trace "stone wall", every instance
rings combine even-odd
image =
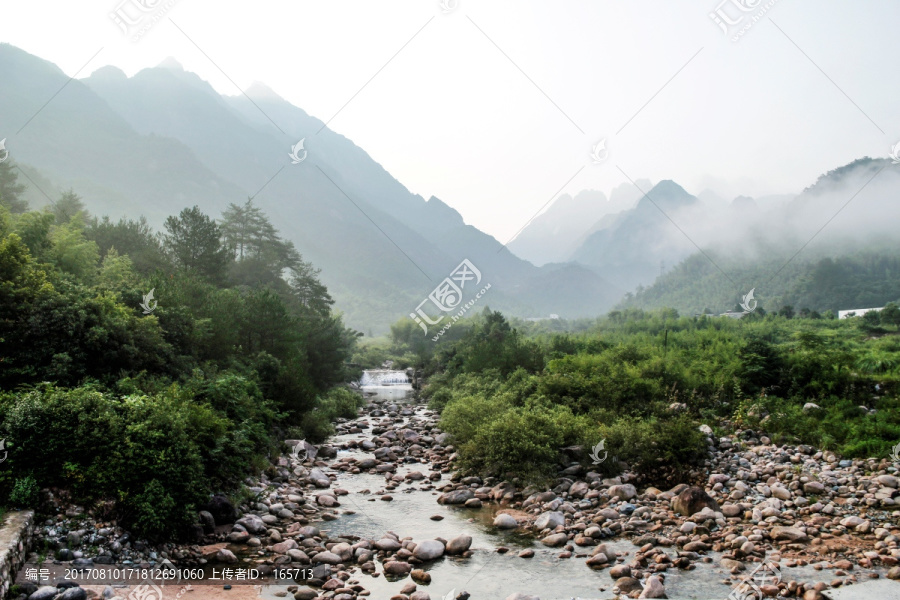
[[[26,555],[32,543],[35,528],[34,523],[34,511],[29,510],[25,511],[13,511],[4,515],[3,524],[0,528],[0,600],[6,597],[17,572],[25,562]]]

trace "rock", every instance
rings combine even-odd
[[[293,562],[298,562],[302,564],[310,564],[311,562],[307,554],[301,550],[297,549],[292,549],[287,551],[287,556],[289,556]]]
[[[624,577],[616,580],[613,587],[618,589],[620,593],[628,595],[632,592],[642,590],[642,586],[638,580],[630,577]]]
[[[317,487],[320,488],[327,488],[331,486],[331,481],[325,473],[318,468],[313,468],[315,469],[311,469],[307,479]]]
[[[602,554],[606,556],[609,563],[612,564],[616,562],[617,557],[615,551],[610,548],[605,544],[600,544],[592,550],[592,555],[595,556]]]
[[[417,544],[413,553],[416,559],[424,561],[433,560],[442,556],[445,550],[444,544],[436,540],[425,540]]]
[[[379,550],[389,552],[394,552],[400,549],[401,545],[398,541],[392,538],[386,537],[379,540],[374,544],[376,549]]]
[[[784,501],[791,500],[792,496],[791,492],[785,488],[780,486],[774,486],[770,488],[771,490],[772,496],[780,500]]]
[[[211,534],[215,532],[215,526],[216,524],[215,519],[211,512],[203,510],[198,513],[198,517],[203,529],[205,534]]]
[[[620,485],[614,485],[610,487],[608,491],[610,498],[618,498],[627,501],[637,496],[636,488],[630,484],[624,484]]]
[[[235,531],[230,533],[226,536],[226,540],[230,543],[237,544],[242,544],[248,542],[251,536],[248,532],[244,531]]]
[[[420,590],[413,593],[409,596],[409,600],[431,600],[431,598],[427,591]]]
[[[808,402],[804,404],[803,409],[802,407],[803,412],[807,413],[820,409],[820,406],[816,404],[811,402]]]
[[[518,523],[515,518],[510,515],[505,513],[501,513],[496,516],[493,523],[494,526],[500,529],[514,529],[518,527]]]
[[[42,586],[28,596],[28,600],[49,600],[55,597],[58,593],[58,589],[54,586]]]
[[[560,526],[565,524],[565,517],[562,512],[555,511],[551,512],[546,512],[540,515],[534,522],[534,529],[540,531],[546,529],[555,529]]]
[[[318,592],[307,586],[301,586],[294,594],[294,600],[315,600],[318,596]]]
[[[688,487],[682,491],[672,499],[671,504],[674,511],[679,514],[685,516],[691,516],[699,512],[704,508],[708,508],[719,513],[721,509],[714,499],[707,494],[704,490],[698,487]]]
[[[86,589],[79,587],[71,587],[65,590],[59,597],[58,595],[58,600],[86,600],[87,596]]]
[[[334,553],[329,551],[320,552],[311,558],[314,563],[320,563],[330,565],[337,565],[345,561],[338,555]]]
[[[255,534],[261,534],[266,532],[268,528],[266,524],[259,516],[252,514],[246,514],[235,523],[242,526],[249,532]]]
[[[205,508],[206,512],[210,513],[214,519],[216,525],[221,525],[233,523],[238,516],[238,512],[228,498],[220,493],[212,497]]]
[[[586,562],[587,565],[592,568],[604,568],[609,565],[610,562],[606,555],[602,553],[590,557]]]
[[[398,561],[390,561],[384,564],[384,570],[385,574],[394,575],[401,575],[405,576],[411,572],[412,567],[409,563]]]
[[[441,495],[438,499],[438,502],[442,504],[463,504],[468,500],[474,498],[474,493],[469,489],[460,489],[458,490],[454,490]]]
[[[721,507],[721,511],[725,517],[729,518],[734,517],[740,516],[742,513],[742,509],[739,505],[731,504],[726,504]]]
[[[623,564],[618,564],[611,567],[609,575],[614,579],[618,579],[631,576],[631,567],[627,565]]]
[[[217,551],[214,559],[216,562],[227,563],[236,563],[238,560],[234,553],[226,548],[222,548]]]
[[[686,543],[683,547],[684,552],[693,552],[700,553],[708,551],[711,547],[709,545],[701,541],[693,541]]]
[[[807,534],[795,527],[786,527],[776,526],[771,529],[770,536],[774,541],[786,540],[796,542],[806,541],[808,538]]]
[[[427,572],[421,569],[413,569],[410,574],[411,579],[417,583],[425,585],[429,584],[431,581],[431,575]]]
[[[652,575],[647,578],[646,583],[642,592],[639,597],[641,599],[663,599],[667,598],[664,587],[660,578],[656,575]]]
[[[825,486],[821,482],[815,481],[811,481],[803,484],[803,489],[805,494],[810,494],[821,495],[825,490]]]
[[[562,546],[568,542],[568,536],[564,533],[556,533],[548,536],[540,540],[543,545],[550,547],[557,547]]]
[[[896,489],[900,486],[900,480],[898,477],[891,475],[885,474],[879,476],[875,478],[878,483],[885,487]]]
[[[473,540],[471,536],[465,535],[459,535],[449,541],[445,549],[445,553],[449,555],[457,555],[466,552],[471,546]]]
[[[286,554],[289,550],[298,548],[298,545],[296,541],[291,539],[285,541],[277,543],[272,546],[272,550],[276,553],[281,554]]]

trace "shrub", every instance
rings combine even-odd
[[[17,478],[9,495],[9,503],[13,506],[27,508],[36,508],[39,502],[40,496],[40,489],[38,483],[31,475],[21,478]]]

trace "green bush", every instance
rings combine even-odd
[[[162,394],[118,396],[88,386],[69,390],[46,385],[23,394],[0,395],[3,433],[16,444],[7,463],[15,477],[29,475],[46,486],[69,488],[77,500],[116,499],[119,519],[139,534],[152,537],[177,536],[188,533],[200,506],[220,487],[232,487],[251,470],[257,457],[264,454],[270,443],[264,424],[247,420],[234,422],[212,408],[209,398],[197,397],[184,388],[172,386]],[[225,386],[219,386],[217,399],[230,398],[231,410],[241,412],[240,400],[253,400]]]
[[[37,482],[31,475],[16,480],[9,495],[9,504],[16,507],[29,508],[37,508],[40,497],[40,488]]]
[[[362,396],[345,388],[335,388],[318,398],[314,409],[303,416],[300,426],[296,428],[300,433],[293,435],[300,435],[311,442],[317,443],[321,442],[334,433],[333,421],[339,418],[351,419],[356,417],[358,409],[364,405]]]

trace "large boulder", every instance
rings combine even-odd
[[[442,504],[463,504],[468,500],[474,498],[474,493],[469,489],[464,488],[448,492],[438,497],[438,502]]]
[[[639,599],[666,599],[667,597],[664,587],[660,578],[656,575],[652,575],[647,578],[647,580]]]
[[[375,548],[378,550],[388,552],[394,552],[400,549],[401,545],[398,540],[389,537],[385,537],[375,542]]]
[[[493,525],[499,529],[514,529],[518,527],[518,523],[514,517],[510,515],[505,513],[500,513],[494,520]]]
[[[384,572],[388,575],[406,575],[410,573],[413,567],[409,563],[401,561],[390,561],[384,564]]]
[[[416,559],[423,561],[433,560],[440,557],[444,554],[445,550],[444,544],[436,540],[425,540],[417,544],[413,552]]]
[[[60,591],[54,586],[42,586],[32,593],[28,598],[28,600],[49,600],[55,597]]]
[[[553,530],[557,527],[565,524],[565,517],[563,513],[558,511],[553,511],[549,512],[546,512],[540,515],[534,522],[534,528],[539,531],[545,529],[549,529]]]
[[[707,507],[716,512],[722,512],[716,501],[705,492],[702,488],[696,487],[688,487],[682,491],[672,499],[671,503],[674,511],[679,514],[688,517],[699,512]]]
[[[610,498],[618,498],[627,501],[637,496],[637,489],[631,484],[624,484],[620,485],[614,485],[610,487],[608,491]]]
[[[217,525],[229,524],[234,522],[238,518],[239,514],[235,507],[227,497],[221,494],[217,494],[212,497],[205,508],[206,511],[211,514],[214,520]]]
[[[252,514],[246,514],[235,523],[242,526],[247,531],[254,534],[259,534],[267,532],[268,527],[264,521],[259,516]]]
[[[449,555],[455,555],[462,554],[470,548],[473,540],[471,536],[463,534],[451,539],[448,543],[445,549],[445,553]]]
[[[809,538],[806,533],[799,529],[794,527],[784,527],[776,526],[771,529],[770,536],[773,540],[778,541],[786,540],[793,542],[801,542],[805,541]]]
[[[331,481],[327,475],[320,469],[315,468],[310,471],[308,476],[308,480],[314,485],[319,488],[327,488],[331,486]]]

